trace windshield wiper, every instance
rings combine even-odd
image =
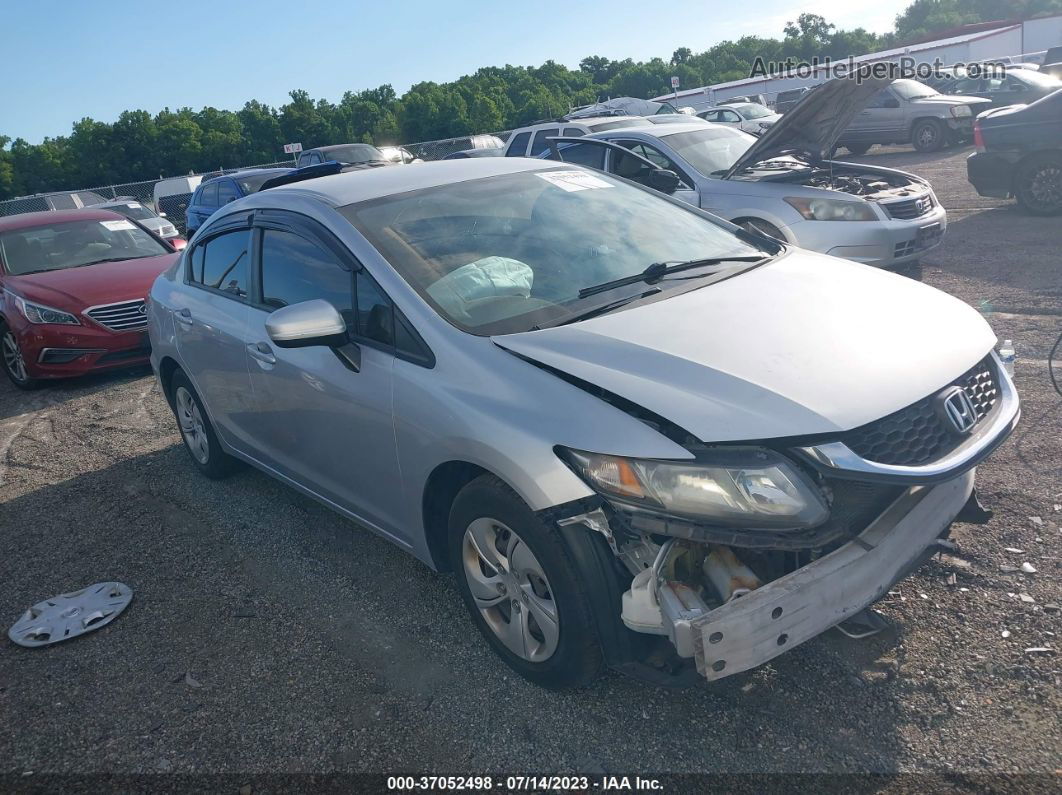
[[[653,263],[639,273],[583,288],[579,290],[578,297],[583,298],[603,292],[618,287],[641,282],[652,283],[659,280],[669,274],[695,268],[712,266],[733,262],[760,262],[768,255],[761,254],[754,256],[739,256],[708,258],[674,262],[659,262]]]
[[[646,291],[622,298],[567,317],[552,326],[560,326],[570,324],[608,313],[631,302],[657,294],[661,292],[660,288],[654,287]],[[530,330],[537,331],[548,326],[535,326]]]
[[[81,267],[104,263],[111,262],[118,262],[147,257],[157,255],[142,255],[138,256],[128,256],[105,258],[81,264],[73,267]]]

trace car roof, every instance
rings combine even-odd
[[[126,220],[123,216],[114,211],[96,208],[74,209],[34,212],[4,217],[0,217],[0,232],[80,220]]]
[[[293,168],[281,167],[277,168],[247,169],[232,173],[219,175],[203,181],[201,185],[206,185],[217,180],[228,178],[237,178],[252,175],[267,175],[271,174],[276,175],[293,171]]]
[[[350,143],[346,143],[315,147],[306,151],[326,152],[343,148],[354,146],[363,146],[373,148],[378,148],[371,144],[367,144],[363,142],[352,142]]]
[[[388,167],[346,172],[307,180],[259,192],[241,200],[241,207],[272,206],[285,195],[310,196],[336,207],[378,198],[493,176],[563,167],[570,169],[579,167],[553,161],[525,158],[484,157],[434,161],[418,164],[410,168]]]
[[[658,138],[662,138],[679,133],[706,130],[706,125],[703,119],[702,122],[677,123],[653,125],[645,127],[616,128],[591,134],[587,137],[597,138],[604,137],[612,137],[618,134],[628,134],[635,135],[640,134]],[[726,125],[713,124],[709,122],[711,128],[718,129]]]

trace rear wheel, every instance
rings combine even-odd
[[[580,573],[559,533],[538,518],[514,492],[494,476],[484,475],[467,485],[456,497],[449,518],[449,551],[461,593],[474,623],[492,648],[515,671],[536,684],[556,690],[589,683],[601,669],[602,657],[588,597],[582,590]]]
[[[946,140],[946,134],[940,122],[935,119],[924,119],[917,122],[912,129],[912,142],[915,149],[922,152],[936,152],[943,148]]]
[[[171,401],[185,448],[197,468],[206,476],[213,479],[225,478],[238,468],[239,462],[222,449],[212,425],[198,396],[186,375],[178,369],[172,376],[170,381]]]
[[[26,390],[38,388],[41,384],[41,380],[30,377],[27,370],[24,356],[13,331],[0,321],[0,361],[7,376],[16,387]]]
[[[1015,181],[1015,195],[1018,202],[1025,210],[1035,215],[1048,216],[1062,213],[1062,158],[1054,155],[1045,155],[1032,158],[1019,168]]]

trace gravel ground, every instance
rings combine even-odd
[[[455,773],[812,772],[1058,773],[1062,743],[1059,655],[1025,651],[1034,647],[1059,648],[1062,401],[1047,382],[1046,354],[1062,323],[1059,220],[1023,216],[1010,203],[978,198],[965,180],[965,149],[926,156],[897,148],[871,151],[863,160],[918,172],[932,181],[951,218],[946,241],[925,260],[921,278],[984,310],[1000,337],[1014,338],[1018,348],[1017,382],[1024,401],[1024,420],[1012,438],[979,470],[980,493],[996,514],[987,526],[956,525],[957,553],[931,563],[899,587],[882,607],[894,625],[878,637],[856,642],[831,631],[751,673],[689,689],[668,691],[610,674],[584,690],[555,695],[517,679],[486,647],[465,614],[451,576],[435,574],[387,543],[253,470],[218,484],[197,475],[180,447],[173,420],[149,373],[142,371],[65,383],[28,395],[0,383],[0,615],[9,625],[33,601],[92,582],[117,578],[135,589],[133,606],[110,626],[80,639],[35,651],[0,642],[0,772],[18,775],[75,772],[156,773],[378,772],[426,771]],[[1026,562],[1036,574],[1000,570]]]

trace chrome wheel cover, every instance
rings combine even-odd
[[[200,464],[204,465],[208,463],[210,453],[209,444],[202,416],[198,406],[189,391],[185,387],[181,386],[176,389],[175,398],[176,412],[183,439],[189,451]]]
[[[28,380],[28,374],[26,370],[25,363],[23,356],[16,340],[12,332],[9,331],[5,333],[2,342],[2,348],[5,366],[17,381],[24,382]]]
[[[924,147],[933,145],[936,141],[938,137],[938,130],[936,126],[931,124],[925,124],[920,127],[918,133],[918,138],[920,145]]]
[[[539,663],[547,660],[555,653],[559,639],[559,615],[552,591],[542,566],[524,540],[503,523],[491,518],[481,518],[472,522],[465,531],[462,543],[462,559],[465,578],[474,601],[487,625],[509,650],[524,660]]]

